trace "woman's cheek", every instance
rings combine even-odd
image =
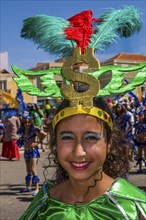
[[[107,150],[105,144],[101,144],[100,146],[95,146],[94,151],[93,149],[92,155],[97,158],[103,160],[105,160],[107,155]]]
[[[64,158],[70,154],[71,152],[71,147],[63,144],[63,147],[60,143],[60,145],[57,145],[57,154],[58,158]]]

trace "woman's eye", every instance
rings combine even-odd
[[[71,135],[61,135],[61,140],[73,140],[73,136]]]
[[[87,140],[100,140],[101,138],[101,136],[99,135],[86,135],[85,138]]]
[[[69,136],[64,136],[66,137],[62,137],[62,140],[69,140],[73,138]]]

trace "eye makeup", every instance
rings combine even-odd
[[[85,140],[94,139],[99,140],[103,138],[104,137],[100,134],[102,133],[94,132],[87,132],[86,134],[85,132],[84,138]]]
[[[64,131],[59,134],[59,138],[62,140],[70,140],[74,139],[74,134],[72,132]]]
[[[85,132],[87,133],[83,134],[83,139],[88,140],[93,139],[96,140],[94,139],[99,140],[103,138],[103,137],[101,133],[89,131],[90,132]],[[59,138],[62,140],[68,140],[75,139],[75,136],[72,132],[68,131],[64,131],[59,134]]]

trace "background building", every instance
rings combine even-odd
[[[4,70],[2,69],[8,70],[8,52],[0,52],[0,70]]]
[[[0,52],[0,108],[3,108],[4,104],[6,104],[10,101],[8,100],[4,100],[3,92],[5,92],[9,94],[13,98],[15,98],[17,91],[18,87],[17,86],[13,79],[14,76],[15,78],[15,74],[12,73],[8,71],[8,52]],[[30,96],[25,93],[23,93],[24,99],[26,103],[32,103],[37,102],[37,98],[32,96]],[[36,80],[35,78],[33,83],[35,84]],[[31,77],[30,80],[32,80]]]
[[[14,79],[11,78],[16,77],[15,74],[9,72],[8,69],[8,54],[8,52],[1,53],[1,62],[2,62],[0,66],[0,108],[4,104],[2,98],[2,92],[7,92],[13,97],[15,97],[18,88],[16,84],[13,80]],[[106,65],[123,65],[121,66],[135,65],[144,62],[146,62],[146,56],[138,54],[129,54],[121,53],[103,62],[101,62],[101,66]],[[65,60],[64,58],[57,60],[53,62],[43,63],[37,63],[35,67],[29,70],[33,71],[46,70],[50,68],[54,68],[58,67],[61,68]],[[41,105],[43,105],[47,102],[45,101],[52,98],[50,97],[39,97],[27,95],[24,91],[23,95],[24,97],[24,101],[27,103],[37,103]],[[134,92],[135,92],[137,96],[138,96],[140,100],[142,96],[146,94],[146,83],[144,83],[144,84],[136,88]],[[36,77],[28,76],[29,80],[40,89],[44,89],[43,88],[41,84],[40,77]],[[110,73],[107,73],[100,77],[101,83],[102,81],[102,86],[106,85],[108,81],[109,81],[111,77]],[[60,86],[63,82],[63,78],[59,75],[55,74],[55,77],[57,85]],[[130,82],[134,77],[136,73],[135,71],[129,73],[125,73],[126,77],[129,81]],[[80,69],[84,68],[83,65]]]

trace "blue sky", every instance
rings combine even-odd
[[[29,17],[33,16],[37,14],[45,14],[51,16],[61,17],[66,19],[82,11],[91,9],[93,12],[93,17],[99,17],[105,12],[107,8],[121,8],[125,5],[133,5],[141,10],[143,14],[142,17],[143,22],[143,26],[140,33],[132,35],[130,38],[117,40],[117,44],[112,44],[109,48],[104,51],[104,53],[96,54],[96,56],[101,62],[111,57],[116,55],[121,52],[128,53],[133,53],[146,55],[146,29],[145,24],[146,4],[146,0],[113,0],[115,1],[109,0],[59,0],[61,1],[53,0],[54,1],[46,0],[16,0],[0,0],[1,7],[0,8],[0,51],[4,52],[7,51],[9,58],[9,69],[12,63],[13,64],[20,68],[27,69],[31,68],[35,66],[37,62],[48,62],[53,61],[59,57],[52,56],[48,54],[41,49],[37,49],[37,45],[35,45],[30,41],[24,39],[20,37],[20,32],[23,24],[23,20]]]

